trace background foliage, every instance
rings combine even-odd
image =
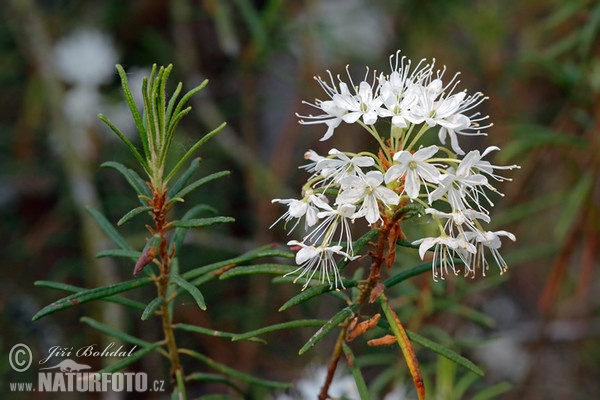
[[[234,216],[236,223],[192,235],[187,242],[189,259],[180,264],[203,265],[270,242],[287,241],[281,229],[267,229],[282,211],[269,200],[299,188],[303,173],[296,170],[305,148],[320,149],[321,128],[299,127],[294,113],[305,111],[300,101],[321,96],[312,77],[328,69],[338,73],[347,63],[360,72],[364,63],[385,70],[388,55],[399,48],[410,58],[433,57],[453,71],[462,71],[462,86],[489,95],[482,112],[491,115],[490,143],[504,148],[504,163],[519,163],[524,168],[511,174],[515,181],[499,189],[507,196],[497,199],[495,224],[518,235],[517,244],[506,243],[503,254],[511,267],[508,275],[489,274],[485,280],[452,280],[436,285],[425,275],[398,290],[396,309],[409,328],[455,339],[463,352],[487,369],[481,387],[507,382],[512,387],[497,398],[589,399],[599,396],[599,343],[598,250],[600,246],[600,105],[600,4],[596,1],[505,1],[319,0],[296,2],[275,0],[83,2],[62,0],[13,1],[0,4],[0,205],[3,277],[0,281],[2,355],[16,342],[30,343],[39,356],[56,343],[77,347],[102,340],[78,321],[80,316],[98,311],[87,307],[32,323],[31,315],[58,297],[56,292],[32,286],[33,280],[54,280],[80,286],[128,279],[132,266],[121,260],[97,262],[92,255],[104,242],[83,210],[88,204],[101,209],[115,223],[131,205],[126,184],[115,172],[98,167],[103,160],[126,160],[126,150],[97,121],[82,128],[71,127],[62,107],[71,85],[52,78],[51,50],[60,39],[82,28],[99,29],[111,38],[117,50],[117,61],[129,70],[173,62],[174,81],[183,81],[188,90],[208,77],[210,83],[183,124],[177,144],[183,154],[204,133],[227,120],[229,126],[202,149],[202,172],[206,174],[228,168],[232,176],[212,183],[210,190],[195,191],[187,201],[215,205],[223,215]],[[233,278],[214,286],[205,296],[212,312],[200,313],[193,300],[180,306],[179,320],[227,331],[244,332],[274,323],[303,318],[328,318],[336,307],[326,303],[306,303],[279,313],[277,309],[300,289],[296,286],[270,283],[270,277]],[[307,364],[325,364],[328,351],[314,350],[300,357],[295,354],[314,332],[306,328],[293,335],[270,333],[268,346],[194,336],[187,338],[213,359],[268,378],[287,380],[299,377]],[[119,82],[116,74],[100,87],[103,108],[80,111],[94,116],[100,111],[113,120],[119,111]],[[440,364],[431,353],[422,353],[431,363],[424,373],[437,377],[436,386],[441,392],[449,366]],[[116,315],[132,334],[151,339],[152,329],[127,315]],[[0,362],[0,382],[15,380],[4,356]],[[335,136],[337,146],[350,150],[360,145],[350,137]],[[162,377],[152,358],[142,368]],[[399,261],[415,264],[416,254],[404,252]],[[224,390],[217,385],[196,388],[198,393]],[[71,157],[67,145],[75,146],[80,157]],[[141,231],[125,224],[121,233],[137,232]],[[128,238],[143,247],[143,236]],[[376,360],[372,360],[373,375],[378,373]],[[457,383],[466,371],[457,369]],[[387,360],[385,347],[378,360]]]

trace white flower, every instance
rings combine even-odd
[[[480,154],[478,150],[473,150],[471,153],[473,154],[472,169],[476,172],[482,173],[487,175],[491,177],[497,181],[511,180],[511,179],[495,174],[493,170],[511,170],[519,167],[516,165],[503,166],[493,165],[488,161],[482,160],[486,155],[493,151],[501,150],[495,146],[490,146],[484,150],[483,154]]]
[[[114,71],[114,67],[117,62],[117,53],[109,36],[99,31],[91,29],[83,29],[72,34],[62,39],[55,45],[54,52],[54,63],[58,74],[64,81],[75,85],[98,86],[110,82],[115,75]]]
[[[420,149],[413,154],[404,150],[394,154],[393,158],[397,163],[388,169],[385,175],[385,182],[386,184],[404,177],[404,190],[411,199],[417,198],[420,191],[421,179],[433,183],[437,183],[440,174],[437,168],[433,165],[427,162],[438,150],[437,146],[433,145],[428,147]]]
[[[344,240],[346,243],[347,251],[352,257],[354,254],[352,244],[352,237],[349,222],[355,212],[356,206],[349,204],[342,204],[335,210],[326,203],[319,206],[325,211],[318,212],[318,218],[322,221],[310,234],[306,236],[305,240],[309,240],[316,243],[322,239],[324,244],[330,244],[334,242],[334,237],[339,227],[339,233],[337,243],[339,246]]]
[[[335,149],[331,149],[328,154],[336,158],[324,158],[317,163],[316,170],[320,172],[323,177],[332,179],[332,181],[338,183],[347,176],[365,176],[361,169],[362,168],[373,166],[376,162],[373,158],[366,156],[356,156],[349,158],[346,154]]]
[[[320,270],[320,282],[325,284],[325,280],[329,283],[330,287],[338,288],[338,283],[344,288],[334,256],[335,254],[340,255],[346,258],[352,259],[356,258],[342,251],[342,246],[320,246],[316,247],[296,240],[292,240],[287,243],[290,246],[297,246],[301,247],[296,254],[295,258],[296,264],[300,266],[295,270],[288,273],[285,276],[291,275],[301,270],[303,271],[294,279],[294,283],[300,278],[307,274],[305,285],[304,283],[302,290],[305,290],[315,273]],[[333,283],[330,275],[333,274]]]
[[[373,96],[373,89],[369,83],[363,80],[359,85],[355,95],[345,94],[336,94],[332,97],[337,107],[349,111],[341,118],[347,123],[354,123],[361,117],[366,125],[373,125],[377,120],[379,109],[384,102],[377,96]]]
[[[471,255],[470,266],[469,272],[474,274],[477,267],[480,267],[484,276],[485,276],[485,271],[488,267],[488,263],[484,255],[484,247],[488,247],[500,269],[501,273],[505,272],[507,268],[507,264],[500,254],[498,249],[501,247],[501,243],[500,236],[508,237],[511,241],[516,241],[516,237],[512,233],[502,230],[494,232],[490,231],[483,232],[479,231],[466,233],[466,238],[477,246],[477,252]]]
[[[419,255],[423,261],[427,251],[434,246],[434,252],[432,266],[433,279],[437,281],[438,273],[438,269],[442,280],[448,272],[449,267],[455,275],[457,272],[455,265],[455,257],[458,256],[467,266],[469,261],[468,256],[476,253],[476,248],[473,244],[468,242],[463,239],[450,237],[443,234],[438,237],[429,237],[420,239],[411,243],[414,245],[419,245]]]
[[[310,160],[311,162],[299,168],[304,169],[308,172],[312,173],[313,174],[317,173],[317,165],[319,161],[326,159],[325,157],[319,155],[319,154],[312,150],[309,150],[305,152],[304,157],[306,160]]]
[[[479,203],[478,193],[484,195],[483,191],[477,187],[488,184],[487,178],[480,174],[473,174],[471,160],[467,155],[461,162],[455,173],[453,168],[449,168],[445,173],[440,175],[439,181],[439,185],[434,191],[429,194],[429,204],[445,195],[447,201],[454,210],[464,210],[468,208],[467,198],[472,199],[481,211],[486,209]]]
[[[270,229],[281,220],[285,220],[286,225],[291,220],[295,218],[298,220],[290,230],[290,234],[299,223],[300,218],[305,217],[305,223],[306,227],[314,226],[318,221],[317,213],[319,209],[315,206],[315,202],[324,201],[317,195],[310,195],[301,200],[293,199],[273,199],[272,203],[278,202],[279,203],[288,205],[288,211],[287,211],[271,225]]]
[[[383,181],[383,174],[378,171],[369,171],[364,178],[353,176],[347,177],[341,181],[342,189],[341,193],[337,197],[336,204],[357,204],[362,202],[360,209],[354,214],[353,218],[359,218],[364,216],[367,221],[371,224],[381,219],[380,215],[378,199],[385,206],[389,208],[392,205],[398,205],[400,198],[395,192],[388,188],[381,185]]]

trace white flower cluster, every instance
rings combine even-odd
[[[492,124],[482,124],[488,117],[470,111],[486,99],[481,93],[467,95],[465,91],[456,91],[458,73],[447,83],[442,82],[446,69],[434,70],[434,63],[423,60],[413,69],[410,61],[396,53],[390,57],[391,74],[374,74],[369,82],[369,69],[364,79],[356,86],[348,72],[349,84],[329,73],[329,82],[316,78],[330,99],[307,104],[323,112],[317,115],[300,116],[300,124],[326,124],[327,131],[321,140],[328,140],[342,123],[357,123],[376,139],[380,148],[374,153],[366,151],[355,154],[332,149],[326,157],[309,150],[304,157],[311,162],[304,167],[311,175],[304,186],[301,199],[273,199],[288,206],[287,212],[277,220],[294,221],[293,230],[302,218],[308,233],[302,241],[291,240],[288,245],[299,247],[295,261],[300,267],[291,273],[302,271],[298,278],[306,275],[308,283],[318,270],[321,280],[337,287],[341,281],[334,256],[354,259],[350,226],[355,220],[363,218],[372,226],[392,218],[395,212],[411,202],[420,204],[439,226],[439,235],[414,241],[423,260],[427,251],[433,247],[433,279],[448,273],[448,269],[457,274],[455,259],[460,259],[465,266],[465,274],[474,274],[479,267],[483,272],[488,266],[484,252],[487,247],[503,272],[507,265],[497,250],[501,247],[500,235],[515,241],[514,235],[506,231],[489,232],[480,223],[491,221],[486,207],[493,206],[485,190],[497,192],[490,182],[506,180],[495,171],[517,168],[517,166],[498,166],[482,159],[498,147],[489,147],[482,153],[476,150],[465,153],[459,144],[458,135],[478,135]],[[375,125],[379,121],[390,132],[382,136]],[[422,141],[432,142],[432,131],[439,143],[423,147]]]

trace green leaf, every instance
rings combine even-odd
[[[358,365],[355,357],[352,351],[349,346],[345,343],[342,344],[342,349],[345,355],[355,381],[359,394],[361,400],[366,400],[370,399],[368,388]]]
[[[123,175],[123,176],[133,189],[134,189],[138,196],[144,196],[152,199],[152,192],[150,188],[142,178],[133,170],[124,166],[124,165],[114,161],[109,161],[102,164],[101,163],[101,167],[106,168],[110,168],[114,169]]]
[[[98,211],[90,207],[86,207],[86,211],[95,219],[102,229],[114,243],[118,245],[121,249],[126,250],[134,250],[127,242],[124,237],[119,234],[109,221]]]
[[[270,245],[267,245],[250,251],[239,256],[226,260],[193,269],[182,274],[183,278],[189,281],[200,276],[220,269],[229,266],[233,266],[257,259],[271,257],[293,258],[294,254],[286,250],[282,250],[274,248]]]
[[[317,343],[325,336],[334,329],[339,326],[340,323],[353,316],[356,309],[358,308],[359,304],[353,304],[347,307],[346,307],[337,313],[318,330],[305,344],[299,351],[298,355],[302,355]]]
[[[173,326],[175,327],[173,328],[206,335],[213,337],[218,337],[227,338],[235,340],[239,335],[237,334],[220,331],[182,323],[180,323]],[[244,334],[244,339],[253,342],[262,343],[266,343],[265,340]]]
[[[140,347],[145,348],[153,346],[159,343],[153,343],[140,339],[137,337],[117,330],[107,325],[88,317],[81,317],[80,321],[103,333],[107,335],[118,339],[124,342],[133,344]]]
[[[267,380],[256,378],[252,376],[221,364],[202,354],[188,349],[180,349],[180,353],[188,355],[200,361],[209,367],[224,374],[248,383],[274,389],[286,389],[292,386],[291,384]]]
[[[302,303],[312,298],[320,295],[325,293],[333,292],[337,290],[329,285],[319,285],[308,288],[296,295],[290,299],[280,307],[278,311],[283,311],[289,308]],[[359,282],[355,280],[343,280],[342,282],[345,287],[348,288],[356,287]]]
[[[161,343],[155,343],[138,351],[134,353],[130,356],[122,359],[114,364],[98,371],[98,373],[112,373],[120,370],[136,362],[151,352],[155,351],[161,347]]]
[[[207,134],[193,145],[184,155],[170,172],[164,181],[165,183],[169,181],[176,172],[183,164],[200,146],[226,126],[226,123],[222,123],[219,127],[212,131]]]
[[[502,160],[509,160],[518,158],[522,154],[537,148],[549,146],[564,147],[568,148],[583,149],[588,145],[585,139],[581,137],[570,135],[567,133],[553,130],[541,125],[532,125],[522,124],[513,128],[513,136],[517,138],[505,146],[502,151]]]
[[[122,225],[136,216],[141,214],[145,212],[151,211],[153,208],[150,206],[141,206],[131,210],[127,213],[117,222],[117,226],[121,226]]]
[[[48,281],[35,281],[34,284],[36,286],[49,288],[53,289],[60,290],[72,293],[77,293],[86,290],[84,288],[63,283]],[[131,308],[143,310],[146,306],[143,303],[128,299],[116,296],[112,296],[102,299],[102,301],[106,301],[117,304],[123,305]]]
[[[139,134],[143,145],[146,158],[149,158],[150,154],[147,147],[147,133],[145,128],[143,124],[142,118],[139,112],[128,84],[127,74],[126,73],[121,65],[117,65],[116,67],[121,80],[123,93],[133,118]]]
[[[201,186],[207,183],[220,178],[226,176],[230,175],[230,171],[221,171],[209,175],[194,182],[184,188],[175,194],[172,198],[183,198],[191,192]]]
[[[204,204],[200,204],[193,207],[185,213],[180,221],[186,221],[192,219],[201,213],[205,211],[209,211],[213,213],[218,212],[212,207]],[[188,228],[184,227],[180,227],[175,229],[175,231],[171,240],[171,244],[174,244],[177,252],[179,251],[183,243],[183,241],[187,232]]]
[[[98,114],[98,118],[106,124],[125,144],[146,172],[150,172],[147,163],[130,140],[104,115],[102,114]]]
[[[404,270],[393,276],[387,279],[383,283],[386,288],[391,287],[405,280],[431,270],[432,266],[432,262],[428,262],[423,264],[418,265],[407,270]],[[458,260],[454,260],[455,265],[462,265],[462,261]]]
[[[98,288],[86,290],[76,293],[61,299],[45,307],[33,316],[32,320],[37,320],[52,313],[97,299],[103,299],[110,296],[137,288],[148,284],[152,281],[148,277],[136,279]]]
[[[229,378],[225,376],[216,374],[195,372],[185,376],[186,381],[195,381],[206,382],[221,383],[226,385],[230,387],[236,391],[240,395],[244,398],[244,393],[239,386],[238,386]],[[201,400],[209,400],[202,396]],[[231,399],[231,397],[225,397],[222,399]]]
[[[485,372],[474,363],[451,350],[412,331],[406,330],[407,335],[411,341],[431,350],[440,355],[464,367],[474,373],[480,376],[484,376]]]
[[[244,266],[237,266],[227,271],[220,275],[220,280],[228,279],[237,276],[245,275],[264,274],[275,274],[279,275],[287,273],[293,270],[293,267],[288,265],[276,264],[256,264],[258,265]]]
[[[142,320],[148,320],[158,309],[164,302],[165,301],[163,297],[156,297],[146,306],[142,314],[141,319]]]
[[[203,295],[198,288],[177,274],[171,274],[171,278],[173,282],[174,282],[183,289],[185,289],[194,299],[198,305],[201,310],[206,310],[206,306]]]
[[[96,256],[97,258],[114,257],[128,258],[134,261],[138,260],[142,253],[140,251],[134,250],[111,249],[109,250],[104,250],[97,253]]]
[[[256,336],[281,330],[294,328],[309,327],[322,326],[329,321],[323,320],[318,320],[315,319],[311,320],[299,320],[275,324],[270,326],[265,327],[250,331],[245,333],[232,335],[232,341],[247,340]]]
[[[355,255],[365,246],[372,241],[377,237],[379,233],[379,229],[372,229],[366,233],[357,240],[353,242],[353,247]],[[342,259],[337,265],[340,272],[348,265],[351,260],[348,258]]]
[[[176,227],[187,228],[196,228],[214,225],[214,224],[234,222],[236,220],[230,217],[218,216],[219,217],[199,218],[184,220],[179,220],[173,221],[172,225]]]
[[[180,191],[193,175],[198,169],[200,164],[201,158],[196,158],[191,161],[189,166],[187,170],[175,181],[169,190],[167,194],[167,198],[172,199],[176,197],[182,197],[174,195]]]

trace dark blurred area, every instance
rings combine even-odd
[[[368,137],[339,132],[326,144],[319,142],[324,126],[299,126],[295,113],[305,114],[308,107],[301,102],[325,97],[313,77],[331,72],[343,74],[346,64],[360,78],[366,65],[387,73],[390,55],[399,50],[413,60],[432,58],[451,75],[460,70],[460,87],[490,96],[480,109],[494,124],[485,138],[467,138],[464,148],[501,147],[494,164],[520,164],[495,198],[494,228],[514,232],[519,240],[501,248],[510,270],[500,278],[495,270],[474,282],[459,277],[441,288],[434,282],[419,281],[405,290],[406,318],[440,328],[464,347],[454,348],[486,369],[477,389],[503,382],[509,387],[489,399],[600,399],[600,121],[600,1],[491,0],[429,1],[399,0],[258,0],[153,0],[88,2],[61,0],[4,0],[0,5],[0,154],[1,329],[0,392],[15,398],[55,398],[41,394],[8,393],[8,382],[30,379],[12,372],[6,354],[15,343],[28,343],[38,359],[53,345],[81,346],[106,339],[78,321],[82,315],[100,314],[133,335],[155,341],[161,333],[158,324],[141,320],[137,314],[87,304],[32,322],[32,315],[65,293],[32,285],[36,280],[50,280],[82,287],[93,287],[131,278],[132,266],[122,260],[96,259],[94,253],[112,247],[85,210],[88,205],[102,211],[113,224],[138,202],[120,175],[99,165],[112,159],[138,170],[126,148],[96,117],[105,113],[126,135],[136,135],[123,98],[114,64],[123,64],[133,84],[155,64],[174,64],[170,91],[180,80],[188,90],[208,77],[209,86],[191,101],[193,110],[182,122],[174,148],[182,154],[201,136],[226,120],[227,128],[199,150],[202,174],[228,169],[232,176],[212,183],[188,200],[213,205],[223,215],[235,216],[236,223],[190,233],[180,265],[194,267],[231,256],[264,244],[289,240],[280,226],[268,229],[282,212],[270,199],[296,197],[305,175],[298,169],[308,148],[324,153],[331,147],[352,150],[369,146]],[[300,290],[299,286],[270,284],[270,277],[236,278],[205,289],[209,312],[200,312],[192,301],[179,304],[178,321],[239,333],[283,320],[330,317],[333,307],[312,302],[279,314],[278,307]],[[298,357],[297,351],[313,332],[307,329],[268,336],[268,346],[197,336],[182,337],[181,342],[225,364],[271,379],[294,380],[311,363],[325,363],[332,343],[325,341],[320,349]],[[422,288],[435,299],[460,301],[496,321],[483,326],[459,313],[420,310],[416,288]],[[134,220],[118,230],[141,250],[147,233],[141,220]],[[140,367],[159,377],[165,374],[160,359],[152,356]],[[193,388],[198,395],[225,390],[216,384]],[[149,302],[152,293],[139,291],[137,301]],[[430,379],[432,399],[444,399],[435,393],[436,380]],[[418,262],[412,253],[398,262]],[[424,366],[434,358],[424,354]],[[403,364],[399,353],[393,363]],[[435,376],[434,366],[425,374]]]

